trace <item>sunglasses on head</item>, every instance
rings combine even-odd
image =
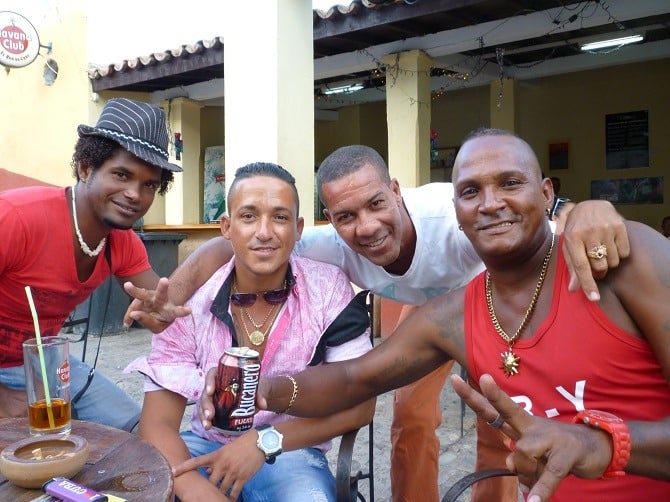
[[[280,289],[265,291],[261,293],[238,293],[234,284],[233,286],[233,292],[230,297],[231,303],[239,307],[249,307],[254,305],[259,295],[262,295],[266,302],[273,305],[283,303],[288,298],[291,288],[285,285],[284,288]]]

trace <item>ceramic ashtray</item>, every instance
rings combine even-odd
[[[85,438],[74,435],[64,436],[52,434],[28,438],[14,443],[4,448],[0,454],[0,472],[11,482],[21,487],[28,488],[39,488],[47,481],[55,477],[63,477],[70,478],[76,475],[83,467],[89,455],[89,445]]]

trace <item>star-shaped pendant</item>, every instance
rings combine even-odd
[[[520,357],[513,353],[511,346],[508,351],[501,353],[502,364],[501,367],[505,373],[507,377],[512,376],[519,373],[518,369],[520,361]]]

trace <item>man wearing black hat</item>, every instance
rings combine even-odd
[[[0,193],[0,225],[6,238],[0,241],[0,338],[4,347],[0,355],[0,417],[26,416],[25,378],[23,368],[22,341],[34,337],[35,330],[24,288],[30,286],[43,336],[57,335],[69,313],[111,275],[141,287],[156,288],[159,278],[152,269],[143,243],[132,230],[132,224],[147,212],[157,192],[162,195],[168,191],[174,172],[183,171],[180,167],[168,162],[168,139],[164,112],[155,106],[126,99],[112,99],[105,106],[95,127],[80,124],[72,162],[76,183],[72,188],[30,187]],[[71,396],[77,396],[81,390],[86,390],[73,406],[73,416],[131,431],[137,423],[140,411],[136,402],[103,376],[96,373],[90,381],[91,367],[70,356]]]

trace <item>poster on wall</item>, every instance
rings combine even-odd
[[[431,158],[430,182],[451,182],[451,176],[453,167],[458,150],[458,146],[439,147],[435,149],[434,158]]]
[[[225,173],[224,146],[214,146],[205,148],[204,190],[203,203],[203,223],[218,223],[223,215],[225,210]]]
[[[610,180],[593,180],[591,183],[591,199],[596,199],[607,200],[615,204],[662,204],[664,201],[663,193],[664,183],[664,177],[644,177],[640,178],[634,178]]]
[[[548,144],[549,162],[549,169],[553,170],[560,169],[567,169],[569,164],[569,142],[557,142]]]
[[[649,167],[649,143],[648,110],[628,112],[606,115],[606,169],[624,169]]]

